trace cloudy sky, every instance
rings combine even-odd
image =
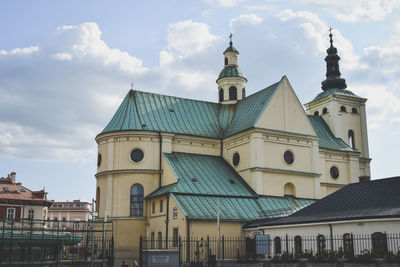
[[[320,84],[325,74],[325,51],[329,45],[328,28],[333,27],[334,41],[341,57],[340,67],[349,89],[360,96],[368,98],[367,106],[368,126],[373,179],[400,175],[396,149],[400,147],[400,0],[352,0],[342,1],[320,0],[283,1],[219,0],[189,1],[127,1],[74,0],[62,1],[30,1],[6,0],[1,2],[0,15],[0,177],[16,170],[18,180],[31,189],[38,190],[45,186],[50,199],[62,201],[80,198],[90,200],[95,195],[96,148],[95,137],[107,124],[133,82],[135,89],[211,101],[217,101],[216,77],[223,66],[223,50],[227,47],[229,32],[234,33],[234,45],[240,52],[239,64],[248,80],[248,95],[282,79],[282,75],[287,75],[301,102],[309,102],[321,91]]]

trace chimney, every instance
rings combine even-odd
[[[11,180],[11,183],[14,184],[15,184],[16,180],[16,172],[11,172],[10,176]]]
[[[359,179],[360,184],[361,183],[365,182],[369,182],[370,180],[370,176],[360,176]]]

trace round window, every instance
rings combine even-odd
[[[130,156],[132,161],[137,162],[139,162],[143,160],[144,156],[144,152],[140,149],[135,149],[131,152]]]
[[[337,167],[334,166],[330,168],[330,174],[332,178],[337,179],[339,176],[339,171]]]
[[[101,165],[102,157],[100,153],[98,153],[97,166],[99,167]]]
[[[292,152],[290,151],[286,151],[284,154],[284,159],[287,164],[292,164],[294,161],[294,156]]]
[[[236,152],[233,156],[233,165],[236,166],[239,164],[240,160],[240,155],[237,153]]]

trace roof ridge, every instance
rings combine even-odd
[[[171,95],[162,94],[158,93],[143,91],[139,90],[129,89],[136,92],[145,94],[149,94],[161,96],[167,97],[180,99],[194,101],[207,103],[214,104],[219,104],[216,102],[208,101],[204,100],[200,100],[191,98],[182,97]]]

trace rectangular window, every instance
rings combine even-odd
[[[10,219],[15,219],[16,211],[16,209],[14,208],[7,208],[7,219],[12,220]]]
[[[34,218],[34,210],[29,210],[28,213],[28,218],[29,220],[33,220]]]
[[[178,232],[178,228],[173,228],[173,246],[176,247],[178,246],[179,235]]]
[[[155,212],[155,201],[153,201],[152,204],[152,214],[156,213]]]
[[[178,215],[178,211],[176,207],[174,207],[173,210],[173,218],[176,219],[177,219]]]
[[[160,200],[160,212],[163,212],[163,200]]]

